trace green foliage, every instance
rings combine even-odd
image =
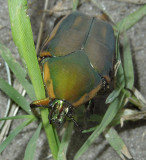
[[[8,145],[9,145],[11,141],[15,138],[18,133],[22,131],[24,127],[30,124],[33,120],[34,119],[30,119],[26,121],[25,121],[15,128],[9,135],[6,140],[1,143],[0,146],[0,154],[7,146]]]
[[[109,129],[107,129],[104,134],[106,139],[113,148],[123,160],[124,158],[125,155],[128,159],[131,159],[132,158],[126,146],[121,138],[118,134],[115,129],[111,128]]]
[[[5,81],[4,80],[0,78],[0,89],[4,92],[16,103],[24,110],[29,114],[31,114],[31,113],[30,109],[29,104],[23,96],[16,90]]]
[[[73,127],[73,125],[74,127],[73,122],[69,123],[68,123],[64,134],[62,138],[61,144],[60,145],[58,154],[57,159],[58,160],[66,160],[66,155],[68,147],[72,133]]]
[[[2,56],[2,57],[9,66],[9,67],[14,74],[15,76],[19,82],[23,87],[26,91],[28,95],[29,95],[31,99],[35,100],[35,96],[34,89],[32,85],[26,78],[27,76],[27,70],[22,67],[15,59],[12,55],[9,49],[5,47],[6,46],[0,44],[0,56]]]
[[[42,127],[42,123],[41,122],[33,136],[32,137],[27,145],[25,152],[24,159],[25,160],[33,160],[34,158],[36,147],[37,141]]]

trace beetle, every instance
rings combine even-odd
[[[77,11],[75,11],[68,15],[63,18],[55,27],[52,32],[50,36],[45,42],[40,53],[39,62],[42,69],[42,73],[47,96],[47,98],[45,99],[35,101],[30,104],[31,108],[42,107],[47,107],[50,111],[49,115],[49,119],[50,123],[54,122],[58,124],[62,124],[67,116],[70,118],[76,123],[72,117],[72,113],[73,109],[87,102],[93,98],[102,88],[106,88],[106,84],[110,83],[112,76],[114,55],[115,51],[115,38],[113,29],[111,24],[101,18],[91,17]]]

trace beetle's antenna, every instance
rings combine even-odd
[[[79,129],[82,133],[83,130],[81,128],[72,116],[68,116],[74,123]]]

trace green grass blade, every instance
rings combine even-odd
[[[29,74],[31,80],[34,87],[35,93],[37,98],[41,98],[39,99],[45,98],[45,94],[43,84],[39,67],[36,54],[35,49],[31,27],[30,20],[29,16],[26,14],[27,8],[27,0],[12,0],[14,1],[8,0],[9,13],[10,17],[11,27],[13,39],[21,57],[26,64]]]
[[[121,107],[123,106],[124,100],[125,95],[124,94],[120,94],[109,106],[109,107],[104,116],[102,121],[98,127],[96,129],[89,137],[79,150],[76,154],[74,160],[77,160],[88,148],[95,140],[105,129],[111,122]]]
[[[126,35],[127,34],[124,34],[123,47],[123,66],[125,78],[126,88],[131,89],[133,88],[134,82],[134,71],[133,66],[132,57],[129,44],[128,39]]]
[[[41,122],[36,131],[30,140],[25,151],[24,160],[33,160],[34,158],[36,147],[37,140],[40,134],[41,128],[42,128],[42,124]]]
[[[130,28],[135,24],[142,18],[146,15],[146,5],[143,5],[143,6],[131,14],[130,14],[123,19],[118,22],[116,26],[120,32],[123,32],[129,29]]]
[[[49,145],[53,156],[54,160],[57,160],[57,157],[59,149],[60,142],[58,137],[56,131],[48,121],[48,110],[45,110],[45,112],[46,116],[43,115],[42,118],[44,127],[48,140]]]
[[[118,67],[114,70],[118,70],[116,71],[114,72],[116,72],[115,79],[116,88],[121,88],[121,89],[125,87],[125,81],[124,72],[121,60],[119,48],[119,35],[118,33],[116,40],[116,61],[117,63],[115,65],[119,63]]]
[[[36,96],[37,99],[41,99],[45,98],[45,92],[42,78],[36,55],[33,38],[30,21],[29,16],[26,14],[27,10],[27,0],[8,0],[9,13],[11,25],[13,39],[18,49],[21,56],[25,62],[28,70],[29,75],[33,85]],[[55,129],[50,124],[49,126],[48,117],[48,110],[46,109],[41,109],[41,113],[43,124],[47,137],[50,147],[54,159],[57,159],[58,150],[59,146],[58,142],[58,138],[55,133]]]
[[[122,87],[120,88],[115,88],[112,93],[108,96],[105,103],[107,104],[113,102],[115,98],[117,98],[119,95],[122,89]]]
[[[9,67],[14,74],[21,85],[23,86],[27,93],[33,101],[34,100],[36,99],[35,96],[34,90],[32,85],[30,84],[26,78],[27,74],[26,70],[23,68],[22,67],[16,60],[12,55],[9,49],[5,47],[6,46],[0,44],[0,56],[2,56],[2,57],[7,63]]]
[[[10,143],[22,129],[26,126],[32,122],[32,119],[25,121],[15,128],[9,135],[6,139],[6,140],[1,143],[0,146],[0,153],[9,145],[7,144],[11,144]]]
[[[29,104],[23,96],[11,86],[6,82],[2,79],[0,77],[0,89],[5,93],[17,104],[24,110],[29,114],[31,114],[31,113],[30,109]]]
[[[129,159],[133,158],[132,157],[129,152],[125,144],[121,138],[118,134],[115,129],[111,128],[109,130],[104,133],[106,134],[104,134],[106,139],[112,147],[118,154],[122,159],[125,159],[124,156],[128,158]]]
[[[122,62],[121,61],[120,51],[119,51],[119,33],[117,34],[117,37],[116,37],[116,55],[115,58],[116,58],[116,63],[114,67],[115,67],[115,77],[114,78],[115,78],[115,82],[114,83],[116,84],[116,87],[113,92],[107,97],[107,99],[106,99],[106,104],[109,103],[113,102],[118,97],[122,89],[125,87],[125,77],[124,77],[124,70],[123,70]],[[116,68],[115,66],[117,66]]]
[[[83,133],[87,133],[95,131],[95,129],[98,127],[96,126],[97,127],[92,127],[88,129],[83,131]]]
[[[68,124],[65,131],[64,135],[63,135],[61,143],[59,149],[58,156],[57,160],[66,160],[66,154],[67,150],[70,140],[71,137],[74,124],[71,122],[72,123],[68,123]]]
[[[94,127],[92,127],[88,129],[83,131],[82,133],[87,133],[95,131],[95,129],[98,127],[96,126]]]
[[[72,3],[73,7],[72,5],[72,11],[76,11],[79,3],[79,0],[71,0],[73,1]]]
[[[32,119],[37,120],[37,118],[33,115],[17,115],[19,116],[6,117],[0,118],[0,121],[7,120],[20,119]]]

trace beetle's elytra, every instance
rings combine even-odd
[[[48,107],[50,111],[49,117],[50,121],[54,121],[60,123],[64,121],[65,116],[72,118],[71,112],[73,108],[77,107],[82,104],[92,99],[102,87],[105,80],[108,84],[111,79],[110,74],[113,69],[113,61],[115,49],[115,41],[114,32],[111,25],[107,22],[99,19],[95,17],[90,17],[79,12],[73,12],[67,16],[62,19],[56,26],[52,32],[50,36],[46,41],[41,51],[40,56],[40,64],[42,67],[43,77],[46,90],[47,98],[43,100],[35,101],[31,104],[31,108],[41,106]]]

